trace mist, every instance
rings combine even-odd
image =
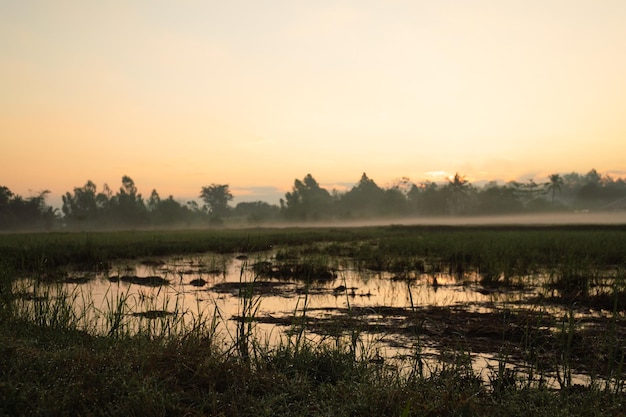
[[[380,218],[361,220],[337,220],[310,222],[274,222],[263,225],[267,227],[287,228],[294,227],[298,228],[361,227],[392,226],[418,226],[433,227],[442,226],[446,227],[499,226],[571,226],[598,225],[626,225],[626,212],[600,213],[581,212],[577,213],[567,212],[559,212],[557,213],[540,213],[509,215],[474,216],[436,217],[414,217]]]
[[[321,186],[311,174],[294,181],[292,189],[284,194],[278,205],[260,201],[245,201],[233,205],[234,196],[228,184],[212,184],[199,187],[198,199],[182,201],[172,196],[161,196],[155,188],[145,198],[130,176],[124,175],[117,191],[106,184],[99,186],[89,180],[85,184],[63,194],[61,209],[49,206],[46,201],[49,190],[27,199],[15,194],[6,187],[0,187],[0,231],[166,229],[268,227],[345,227],[396,225],[456,226],[626,224],[626,180],[601,174],[593,169],[586,174],[552,174],[544,181],[511,182],[504,184],[489,182],[480,186],[473,185],[460,173],[442,183],[426,181],[415,183],[405,178],[382,188],[365,173],[351,189],[344,191],[328,190]]]

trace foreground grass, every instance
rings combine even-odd
[[[316,250],[353,256],[367,264],[390,268],[420,254],[460,265],[464,268],[491,261],[497,268],[551,267],[570,259],[593,259],[596,265],[625,265],[624,232],[621,228],[585,229],[525,229],[521,230],[402,228],[395,227],[355,229],[281,229],[205,232],[117,232],[113,233],[0,235],[0,371],[0,415],[110,415],[337,416],[484,416],[493,415],[580,416],[625,415],[626,395],[621,384],[617,389],[601,385],[553,390],[492,374],[492,383],[487,383],[464,363],[441,362],[432,372],[421,373],[417,356],[398,367],[357,354],[349,344],[286,343],[274,349],[260,344],[244,327],[238,340],[223,338],[209,322],[163,337],[145,333],[132,335],[120,329],[108,337],[77,326],[74,318],[51,302],[34,316],[13,307],[20,302],[12,287],[13,280],[22,273],[35,271],[42,280],[56,269],[78,264],[94,268],[113,259],[209,251],[222,252],[248,252],[282,245],[327,242]]]
[[[474,416],[497,415],[575,416],[623,415],[625,396],[594,388],[585,388],[556,391],[534,388],[511,387],[495,392],[462,367],[443,369],[429,377],[401,376],[395,369],[355,359],[349,352],[340,348],[306,347],[296,350],[288,345],[247,361],[235,352],[220,348],[210,335],[184,335],[166,340],[137,336],[128,338],[102,338],[67,329],[44,328],[5,318],[0,325],[0,415],[128,415],[321,416],[432,416],[455,415]]]

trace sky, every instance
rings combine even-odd
[[[309,172],[327,189],[345,189],[359,180],[363,172],[384,187],[404,176],[415,182],[443,179],[458,172],[471,181],[545,179],[550,173],[588,172],[591,168],[620,178],[626,174],[626,0],[514,0],[264,1],[157,0],[65,1],[0,0],[0,183],[26,198],[48,188],[52,202],[88,181],[118,189],[123,175],[129,175],[146,198],[153,189],[183,201],[197,197],[203,185],[228,184],[237,201],[263,200],[273,203]]]

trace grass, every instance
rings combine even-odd
[[[621,307],[626,259],[626,233],[623,227],[581,228],[446,228],[384,227],[356,229],[269,229],[162,232],[61,233],[0,236],[0,415],[100,415],[349,416],[536,415],[541,416],[624,415],[624,344]],[[303,307],[294,313],[292,331],[278,346],[261,343],[253,330],[259,303],[256,276],[249,280],[242,273],[238,332],[230,337],[220,333],[220,311],[203,312],[189,322],[181,321],[182,305],[155,305],[144,312],[149,316],[132,317],[129,313],[129,294],[120,292],[100,314],[107,324],[104,331],[98,330],[88,314],[74,311],[77,293],[66,292],[60,287],[38,285],[65,276],[67,270],[79,266],[95,271],[116,259],[154,257],[205,252],[246,253],[297,244],[307,256],[308,262],[292,263],[292,258],[303,259],[300,254],[283,252],[280,265],[320,265],[319,259],[337,255],[351,258],[364,268],[383,268],[388,271],[409,272],[449,268],[457,272],[483,271],[493,286],[509,285],[507,280],[541,270],[553,271],[554,283],[569,290],[568,303],[580,303],[604,293],[612,303],[608,331],[598,331],[593,322],[582,322],[571,310],[554,324],[558,331],[548,336],[543,328],[548,320],[539,310],[523,316],[502,311],[500,326],[491,328],[472,316],[429,315],[415,305],[407,313],[408,330],[420,334],[427,316],[430,329],[472,319],[471,331],[479,335],[500,334],[503,339],[514,337],[531,368],[538,373],[549,352],[541,350],[549,344],[558,347],[559,356],[549,358],[559,371],[560,391],[530,382],[510,368],[514,345],[501,355],[497,367],[488,375],[479,375],[470,367],[470,353],[457,336],[443,333],[452,343],[436,363],[424,363],[419,344],[409,358],[398,363],[379,358],[368,346],[357,318],[359,310],[348,306],[350,320],[336,324],[348,330],[323,340],[308,337],[309,327],[316,323],[307,315],[306,296]],[[572,383],[571,373],[582,357],[608,377],[582,387]],[[596,291],[599,270],[613,270],[607,285]],[[31,276],[32,286],[28,291],[16,287],[16,277]],[[88,300],[80,300],[85,309],[95,308]],[[597,356],[589,359],[590,347]]]
[[[10,340],[3,340],[0,364],[3,370],[0,386],[0,411],[9,415],[202,415],[256,416],[260,415],[407,416],[469,415],[620,415],[624,397],[596,389],[566,390],[559,392],[534,389],[519,389],[513,386],[491,392],[473,375],[461,367],[450,366],[426,378],[403,379],[394,370],[364,362],[355,362],[352,356],[338,348],[305,347],[295,351],[284,348],[271,352],[251,364],[240,361],[238,357],[220,353],[211,342],[198,337],[178,338],[165,341],[144,340],[139,338],[105,340],[73,334],[50,333],[38,328],[25,327]]]

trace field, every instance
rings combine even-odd
[[[504,226],[391,226],[348,228],[290,228],[25,234],[0,234],[0,415],[118,415],[393,415],[624,415],[626,334],[626,226],[616,225]]]

